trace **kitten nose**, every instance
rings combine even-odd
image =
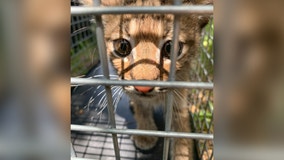
[[[140,86],[134,86],[135,89],[140,92],[145,93],[151,92],[154,88],[154,87]]]

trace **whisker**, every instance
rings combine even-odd
[[[84,90],[81,94],[80,92],[80,95],[84,95],[85,94],[89,91],[93,89],[95,87],[92,87],[88,88],[85,92]]]
[[[100,94],[99,92],[98,95],[96,97],[100,96],[102,93],[105,93],[105,89],[104,88],[101,92],[100,90]],[[102,87],[101,84],[100,86]],[[97,87],[97,89],[98,89],[98,88]]]
[[[91,27],[83,27],[79,29],[78,29],[73,32],[73,34],[80,32],[82,32],[87,30]]]
[[[116,112],[117,108],[117,106],[122,97],[124,93],[122,87],[118,87],[117,91],[118,89],[117,96],[115,98],[114,107],[115,107],[114,111]]]
[[[94,102],[95,98],[91,97],[89,100],[87,105],[86,105],[88,108],[89,110],[89,108],[93,102]]]
[[[116,112],[118,101],[119,103],[120,98],[119,97],[115,97],[113,102],[114,106],[114,112]]]
[[[103,77],[105,76],[102,75],[94,75],[96,76],[88,77],[88,79],[98,78]]]
[[[98,103],[99,104],[103,104],[106,100],[106,94],[104,94]],[[102,92],[106,93],[103,91],[102,91]]]
[[[114,96],[119,92],[120,88],[116,86],[112,87],[113,92],[113,96]]]
[[[105,76],[103,75],[94,75],[96,76],[88,77],[88,79],[98,78],[101,78]],[[117,75],[109,75],[110,77],[110,79],[118,79],[119,76]]]
[[[118,86],[112,86],[111,88],[112,92],[112,96],[113,100],[114,111],[116,112],[117,106],[123,94],[123,92],[122,87]],[[107,107],[107,101],[105,91],[104,89],[100,94],[104,93],[103,97],[101,97],[100,101],[98,103],[98,108],[100,111],[96,114],[101,114],[103,110]]]

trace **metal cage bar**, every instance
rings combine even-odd
[[[77,86],[80,85],[101,85],[112,86],[110,85],[119,86],[133,85],[146,86],[154,86],[172,88],[192,88],[209,89],[213,89],[213,83],[199,82],[195,82],[177,81],[173,82],[175,83],[168,81],[149,81],[135,80],[137,81],[131,80],[126,81],[124,80],[116,80],[98,79],[94,79],[80,78],[76,78],[72,77],[71,80],[71,85]]]
[[[106,52],[106,48],[104,40],[102,37],[104,37],[104,33],[103,26],[102,22],[101,15],[97,15],[96,17],[95,15],[96,25],[96,30],[97,40],[100,58],[102,66],[103,74],[105,79],[110,79],[109,72],[108,62],[108,58]],[[105,89],[107,97],[107,107],[109,115],[109,119],[111,127],[112,128],[116,128],[116,125],[114,113],[113,101],[111,87],[109,86],[105,86]],[[115,154],[115,156],[117,160],[120,160],[120,156],[119,149],[117,134],[113,133],[112,132],[112,137]],[[100,6],[100,0],[98,0],[93,2],[95,6]]]
[[[74,15],[82,15],[91,14],[95,15],[108,14],[156,14],[154,13],[161,14],[208,14],[212,14],[213,12],[213,6],[207,5],[198,5],[194,6],[158,6],[152,7],[148,6],[138,7],[129,7],[103,7],[105,8],[99,7],[71,7],[71,14]]]
[[[169,75],[168,80],[170,82],[174,82],[175,80],[176,62],[177,56],[178,55],[174,54],[178,52],[178,43],[179,27],[180,16],[178,15],[174,15],[173,34],[172,43],[173,41],[173,46],[171,49],[171,62]],[[166,109],[165,107],[166,112],[165,127],[165,131],[167,132],[171,131],[172,118],[173,106],[173,100],[174,102],[173,95],[173,91],[171,90],[168,91],[166,98]],[[170,146],[170,140],[172,140],[168,137],[165,137],[164,141],[163,156],[163,160],[167,160]],[[176,0],[173,5],[176,6],[181,5],[181,0]]]
[[[92,126],[78,125],[71,125],[71,130],[76,131],[95,132],[114,134],[113,133],[119,134],[138,135],[145,135],[161,137],[181,138],[185,138],[202,139],[207,139],[212,140],[213,138],[213,134],[209,134],[193,133],[180,132],[166,131],[155,131],[145,130],[127,129],[128,130],[123,129],[101,128]]]
[[[213,14],[213,6],[169,6],[147,7],[105,7],[103,8],[99,7],[99,1],[95,1],[97,6],[91,7],[71,7],[71,15],[84,15],[89,14],[96,15],[96,30],[99,53],[102,64],[104,79],[71,78],[71,85],[104,85],[106,89],[108,108],[110,117],[111,128],[106,129],[102,128],[79,125],[71,125],[71,130],[75,131],[98,132],[112,134],[116,159],[120,159],[120,156],[117,138],[117,134],[144,135],[165,137],[163,160],[168,159],[168,154],[170,138],[178,137],[209,140],[213,140],[213,134],[207,134],[172,132],[171,129],[171,125],[172,107],[173,97],[171,92],[168,93],[166,112],[166,122],[165,131],[151,131],[127,129],[128,130],[116,129],[114,113],[112,103],[113,102],[110,85],[119,85],[124,86],[124,85],[159,86],[164,86],[172,88],[177,87],[208,89],[213,89],[213,83],[191,82],[187,82],[175,81],[175,65],[176,57],[173,53],[178,47],[178,36],[179,28],[178,24],[180,14]],[[172,63],[170,71],[169,80],[164,82],[150,81],[126,81],[110,80],[109,75],[109,71],[105,44],[103,39],[98,37],[104,37],[103,27],[101,19],[101,14],[141,14],[145,13],[149,14],[154,13],[164,14],[162,13],[171,14],[175,14],[174,25],[174,33],[173,40],[174,46],[171,50],[171,59]],[[182,2],[180,1],[175,1],[175,5],[178,5]],[[87,158],[77,158],[73,157],[70,159],[85,159]]]

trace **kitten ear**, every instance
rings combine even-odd
[[[199,18],[199,24],[200,28],[202,28],[206,26],[211,18],[211,16],[207,15],[209,16],[201,16],[197,17]]]
[[[199,24],[200,28],[202,28],[206,26],[211,18],[211,16],[209,15],[205,15],[207,16],[201,16],[197,17],[199,18]],[[213,1],[215,0],[198,0],[198,4],[203,5],[213,5]]]

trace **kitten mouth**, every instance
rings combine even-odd
[[[151,98],[157,97],[157,94],[152,93],[148,93],[136,92],[130,92],[131,94],[138,98],[149,99],[153,99]]]
[[[151,98],[156,96],[152,94],[142,93],[134,93],[137,95],[141,97],[150,98]]]

